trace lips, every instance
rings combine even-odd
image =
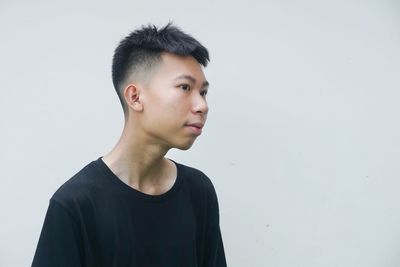
[[[201,129],[203,128],[204,124],[205,123],[198,122],[196,123],[191,123],[186,125],[189,126],[195,127]]]

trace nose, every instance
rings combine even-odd
[[[193,112],[196,113],[201,113],[205,116],[206,116],[209,110],[208,104],[207,101],[204,96],[199,95],[195,97],[194,96],[193,105]]]

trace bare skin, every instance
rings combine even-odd
[[[162,61],[146,83],[130,80],[124,90],[124,96],[129,109],[128,115],[125,119],[124,129],[119,140],[113,149],[102,158],[104,162],[118,178],[128,185],[137,190],[150,195],[159,195],[168,191],[175,183],[177,172],[175,164],[164,156],[172,148],[186,150],[190,148],[200,133],[186,124],[199,123],[205,124],[207,118],[208,106],[205,95],[208,85],[201,66],[192,56],[183,57],[165,52],[162,56]]]

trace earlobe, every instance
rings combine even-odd
[[[129,84],[124,90],[124,97],[127,104],[129,106],[133,109],[137,111],[141,111],[143,108],[143,106],[140,97],[140,92],[139,88],[135,85],[133,84]]]

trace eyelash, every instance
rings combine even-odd
[[[185,91],[190,90],[190,85],[186,84],[182,84],[177,87],[179,87],[183,89]],[[205,90],[206,91],[202,91],[201,94],[202,96],[206,96],[208,92]],[[186,86],[187,86],[187,89],[184,89],[181,87]]]

